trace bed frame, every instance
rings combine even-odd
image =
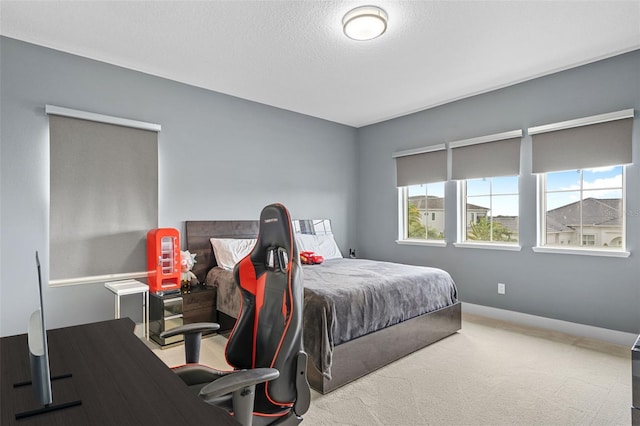
[[[411,319],[395,325],[341,344],[334,347],[331,371],[332,379],[328,380],[308,361],[307,373],[311,387],[320,393],[325,394],[339,387],[424,347],[455,333],[461,329],[461,303],[455,304]],[[213,237],[224,238],[256,238],[259,228],[259,221],[186,221],[186,244],[189,251],[197,255],[193,271],[200,282],[204,283],[207,272],[216,265],[215,259],[209,239]],[[228,316],[218,312],[220,319]]]

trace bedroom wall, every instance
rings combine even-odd
[[[37,299],[34,251],[40,250],[45,280],[48,275],[48,120],[44,112],[45,103],[159,124],[163,127],[159,135],[159,226],[183,229],[184,220],[258,219],[261,208],[272,202],[283,202],[295,218],[331,218],[338,243],[345,252],[355,244],[356,174],[356,129],[198,88],[3,37],[0,41],[1,190],[0,332],[2,336],[25,332],[28,316],[38,305]],[[45,300],[48,327],[52,328],[113,318],[113,297],[101,283],[46,289]],[[137,312],[136,300],[128,302]]]
[[[451,103],[403,117],[358,129],[358,203],[357,216],[358,254],[363,257],[439,267],[449,271],[458,285],[460,299],[466,302],[632,333],[640,332],[640,261],[640,178],[639,174],[640,144],[640,50]],[[531,249],[536,243],[536,179],[531,173],[531,140],[528,136],[523,139],[521,154],[520,204],[520,235],[522,248],[521,252],[459,248],[453,246],[456,234],[456,183],[446,183],[446,248],[397,245],[398,211],[393,152],[507,131],[635,107],[633,165],[627,168],[627,247],[632,253],[629,258],[617,258],[535,253]],[[506,295],[497,295],[497,282],[506,283]]]

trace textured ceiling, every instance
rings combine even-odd
[[[356,127],[378,122],[621,53],[640,48],[640,0],[610,1],[309,1],[2,1],[0,5],[0,34],[246,99]],[[388,31],[382,36],[369,42],[358,42],[343,36],[341,25],[342,16],[353,7],[372,3],[384,8],[389,16]]]

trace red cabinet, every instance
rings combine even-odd
[[[181,264],[180,253],[180,243],[179,230],[172,228],[159,228],[150,230],[147,234],[147,248],[148,280],[150,292],[156,293],[180,289]]]

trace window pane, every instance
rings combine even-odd
[[[580,170],[573,170],[571,171],[565,171],[561,172],[549,173],[546,176],[546,188],[548,192],[553,191],[571,190],[575,190],[580,189]]]
[[[505,176],[503,177],[498,177],[492,178],[492,194],[518,194],[518,176]]]
[[[598,190],[596,191],[584,191],[584,197],[582,211],[583,221],[582,225],[583,237],[583,244],[601,248],[612,247],[620,247],[622,243],[623,219],[623,215],[622,190],[610,190],[606,191]],[[588,235],[593,236],[593,240],[585,239]]]
[[[434,240],[444,240],[444,182],[440,182],[438,183],[433,183],[428,185],[427,191],[428,195],[427,198],[426,225],[427,239]]]
[[[466,181],[466,188],[467,196],[488,195],[490,194],[491,184],[489,179],[471,179]]]
[[[546,204],[547,208],[546,217],[546,245],[569,246],[580,246],[580,213],[581,209],[580,202],[580,191],[574,191],[572,192],[551,193],[546,195]]]
[[[503,243],[513,243],[518,242],[518,236],[519,220],[518,216],[496,216],[492,218],[493,222],[492,231],[492,241]]]
[[[469,216],[469,213],[476,213],[480,216],[488,216],[490,212],[491,202],[491,198],[488,194],[484,196],[471,196],[467,197],[467,206],[466,204],[467,212],[467,216]]]
[[[518,200],[518,195],[494,195],[492,203],[492,210],[493,216],[518,216],[519,209]]]
[[[428,195],[431,196],[437,197],[444,198],[444,193],[445,183],[443,182],[438,182],[434,183],[431,183],[426,185]]]
[[[546,196],[546,208],[547,212],[549,212],[563,208],[572,205],[580,200],[580,191],[570,191],[572,192],[548,193]],[[566,214],[566,209],[565,209],[553,214],[558,215]]]
[[[415,196],[418,195],[426,195],[427,185],[421,184],[423,185],[412,185],[407,187],[409,197]]]
[[[406,238],[412,239],[429,240],[444,240],[444,182],[433,183],[420,185],[412,185],[407,188],[406,215],[406,227],[405,232]]]
[[[518,242],[518,195],[495,195],[492,201],[493,211],[493,218],[492,240],[498,242]]]
[[[410,196],[407,205],[407,237],[411,238],[426,239],[426,229],[424,223],[424,217],[426,214],[426,196]]]
[[[622,166],[603,168],[584,170],[583,173],[583,186],[585,190],[594,189],[621,188],[622,186]]]
[[[473,197],[467,197],[466,212],[466,239],[473,241],[490,241],[490,222],[488,218],[490,213],[491,197],[489,196],[475,196]]]

